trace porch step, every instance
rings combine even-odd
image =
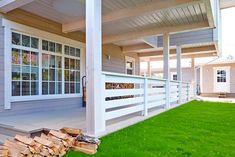
[[[7,135],[0,134],[0,144],[2,144],[8,139],[13,138],[11,136],[7,136]]]
[[[226,98],[227,96],[227,94],[225,93],[219,93],[218,96],[220,98]]]
[[[12,126],[11,126],[0,124],[0,135],[6,135],[4,136],[14,137],[16,134],[20,135],[29,136],[31,135],[31,133],[26,131],[15,128]]]

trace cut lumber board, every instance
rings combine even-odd
[[[9,150],[7,149],[3,149],[5,150],[0,150],[0,157],[8,157],[9,153]]]
[[[91,154],[91,155],[96,153],[97,151],[98,150],[94,150],[81,147],[77,146],[75,146],[71,148],[73,149],[73,150],[82,152],[86,154]]]
[[[52,147],[53,146],[53,142],[50,141],[40,137],[35,136],[37,137],[34,137],[34,140],[43,145],[48,147]]]
[[[92,144],[83,142],[80,142],[76,141],[75,146],[81,147],[89,149],[96,150],[98,149],[98,146],[96,144]]]
[[[68,135],[64,133],[53,130],[50,130],[49,134],[50,134],[58,138],[65,140],[68,138]]]
[[[31,138],[29,138],[25,136],[16,135],[15,138],[17,140],[30,146],[34,146],[35,145],[35,141]]]
[[[75,137],[80,134],[82,134],[82,130],[80,129],[72,128],[64,127],[59,130],[63,133],[64,133],[68,134],[74,137]]]
[[[30,152],[29,148],[26,147],[17,143],[15,140],[6,140],[4,144],[5,146],[14,148],[18,150],[19,150],[20,153],[25,155],[30,154]]]

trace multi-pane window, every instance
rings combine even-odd
[[[131,58],[127,57],[126,60],[126,74],[133,75],[134,73],[134,69],[135,63],[134,62],[134,58]]]
[[[173,74],[173,76],[172,74],[173,80],[177,81],[177,74]]]
[[[67,55],[64,59],[64,82],[65,80],[64,89],[64,93],[67,94],[80,93],[80,58],[78,58],[80,55],[80,49],[72,48],[74,47],[65,46],[65,52]],[[72,56],[76,56],[76,58],[74,57],[70,57]]]
[[[12,68],[12,96],[23,96],[38,95],[39,91],[38,92],[39,80],[39,64],[38,60],[39,56],[38,47],[39,43],[39,39],[25,35],[20,34],[18,33],[12,32],[12,46],[13,44],[12,53],[12,62],[11,60]]]
[[[54,55],[46,54],[42,54],[42,93],[43,95],[54,94],[62,94],[62,58],[63,57]]]
[[[42,57],[42,94],[45,95],[58,94],[62,94],[62,56],[60,55],[62,52],[62,44],[57,43],[45,40],[42,40],[42,52],[43,50]]]
[[[43,95],[70,94],[76,94],[80,93],[80,49],[78,48],[65,45],[55,42],[37,38],[19,33],[12,32],[12,96],[24,96],[39,95],[39,92]],[[41,93],[39,90],[39,85],[41,88]],[[39,71],[41,72],[39,78]],[[41,46],[39,48],[39,42]]]
[[[226,70],[217,70],[217,82],[226,82]]]

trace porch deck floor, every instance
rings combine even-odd
[[[42,129],[42,128],[51,129],[59,129],[63,127],[69,127],[80,128],[84,130],[85,130],[85,108],[74,108],[76,109],[60,110],[43,112],[39,112],[27,114],[19,115],[14,115],[0,118],[0,125],[14,128],[16,129],[25,131],[30,132]]]
[[[40,112],[21,115],[14,115],[0,118],[0,127],[3,126],[14,129],[30,133],[40,131],[43,129],[59,129],[63,127],[68,127],[79,128],[85,131],[86,131],[86,109],[84,108],[75,108],[77,109],[58,110],[54,111]],[[112,120],[106,122],[106,131],[100,134],[99,136],[105,135],[118,130],[134,124],[161,113],[167,110],[162,107],[158,107],[151,111],[150,111],[148,116],[142,116],[141,113],[137,113],[126,116]],[[176,107],[179,105],[174,105],[170,107],[172,108]]]

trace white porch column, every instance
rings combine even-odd
[[[86,119],[86,130],[88,135],[94,136],[98,135],[100,132],[105,131],[104,108],[102,101],[102,91],[103,87],[102,78],[102,40],[101,17],[101,0],[87,0],[86,3],[86,63],[87,93]]]
[[[151,73],[151,64],[150,63],[152,62],[148,61],[148,76],[151,77],[152,76]]]
[[[182,50],[180,45],[177,45],[176,48],[177,62],[177,79],[179,82],[179,102],[177,103],[181,103],[182,99],[182,71],[181,58],[181,54]]]
[[[163,68],[163,78],[166,79],[166,108],[169,108],[170,106],[170,65],[169,60],[170,62],[169,54],[170,56],[169,41],[169,35],[168,33],[164,33],[163,36],[163,60],[164,58],[163,65],[164,63]]]
[[[193,91],[193,95],[196,96],[196,77],[195,64],[195,58],[192,58],[192,62],[191,66],[192,70],[192,81]]]

